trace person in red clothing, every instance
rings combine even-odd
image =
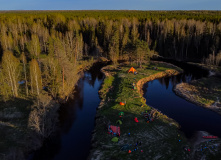
[[[139,122],[136,116],[134,119],[135,122]]]

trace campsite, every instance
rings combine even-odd
[[[0,160],[61,160],[65,159],[90,160],[115,160],[172,159],[176,160],[221,159],[221,78],[221,13],[220,8],[221,2],[217,0],[206,0],[198,5],[190,0],[180,2],[176,1],[182,7],[191,5],[182,5],[190,1],[193,7],[201,10],[181,10],[176,10],[170,10],[176,3],[171,4],[168,11],[163,9],[170,3],[162,0],[157,1],[147,0],[141,3],[134,0],[130,3],[121,1],[100,1],[96,3],[88,0],[80,1],[73,0],[66,3],[60,0],[50,2],[46,0],[42,3],[32,0],[23,0],[9,4],[9,0],[0,4]],[[153,10],[149,2],[162,4],[160,10]],[[206,8],[213,5],[213,11]],[[140,9],[148,6],[150,10]],[[126,10],[115,10],[118,7]],[[128,11],[127,6],[133,6]],[[94,10],[97,6],[100,10]],[[112,6],[111,10],[107,9]]]
[[[103,68],[102,70],[107,77],[106,78],[99,93],[102,99],[97,114],[95,130],[92,140],[92,146],[93,148],[91,152],[90,158],[95,159],[98,157],[102,159],[153,159],[162,157],[166,159],[174,158],[177,159],[189,159],[202,156],[200,152],[196,152],[205,141],[201,140],[204,139],[199,137],[200,141],[190,142],[183,133],[179,131],[179,124],[157,110],[146,105],[146,101],[142,96],[142,91],[139,93],[139,88],[148,81],[156,78],[160,78],[163,74],[162,72],[168,72],[168,75],[163,76],[171,76],[183,71],[180,68],[168,66],[167,64],[162,64],[155,62],[150,65],[146,65],[142,68],[137,68],[137,74],[129,73],[130,65],[108,66]],[[109,125],[115,125],[116,127],[120,127],[120,137],[116,130],[114,134],[107,134],[106,132]],[[208,141],[212,148],[212,143],[215,146],[221,142],[217,138],[214,142]],[[218,149],[207,153],[210,156],[218,153]],[[133,83],[140,84],[134,91],[133,87]],[[114,137],[118,137],[117,142],[110,141]],[[121,105],[121,101],[125,103],[125,105]],[[185,149],[188,145],[191,149]],[[158,70],[152,68],[157,66]],[[142,83],[142,78],[146,81]],[[116,122],[120,120],[122,124]],[[149,80],[145,77],[151,77]],[[171,152],[174,155],[171,157]]]

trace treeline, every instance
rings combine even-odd
[[[140,20],[159,20],[161,21],[167,19],[169,20],[174,19],[180,20],[183,19],[191,19],[203,21],[208,21],[216,23],[219,23],[221,18],[221,11],[168,11],[148,11],[126,10],[84,10],[68,11],[70,10],[62,11],[53,11],[47,10],[49,11],[0,11],[1,16],[2,15],[0,19],[4,19],[5,17],[10,18],[14,17],[16,14],[16,16],[20,16],[25,18],[29,18],[31,14],[31,16],[35,16],[39,18],[41,18],[45,16],[45,15],[52,16],[56,16],[56,14],[61,14],[65,16],[66,18],[71,19],[75,18],[82,19],[90,17],[91,18],[105,18],[115,20],[123,18],[130,18],[135,17],[139,19]]]
[[[105,57],[111,60],[115,63],[119,60],[123,59],[128,60],[136,60],[141,66],[144,59],[148,60],[154,55],[158,54],[162,56],[182,60],[194,60],[201,61],[209,56],[210,52],[216,57],[221,49],[221,12],[217,11],[149,11],[65,11],[54,11],[8,12],[0,12],[0,55],[1,59],[0,78],[0,89],[2,98],[16,97],[20,94],[29,95],[29,94],[39,96],[42,90],[47,90],[49,94],[56,98],[60,97],[64,98],[70,93],[77,79],[76,77],[79,65],[87,56],[100,57]],[[220,62],[216,61],[219,66]]]

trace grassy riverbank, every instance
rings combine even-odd
[[[210,77],[206,78],[201,78],[203,79],[193,81],[189,83],[182,83],[177,85],[174,90],[175,90],[176,93],[181,96],[192,102],[205,107],[213,110],[221,114],[221,79],[219,78],[213,77]]]
[[[191,154],[183,149],[188,143],[183,135],[178,130],[178,126],[176,122],[156,110],[145,104],[145,100],[137,89],[133,90],[132,83],[134,82],[142,84],[141,82],[144,77],[151,77],[151,80],[165,76],[171,75],[171,73],[177,74],[176,68],[162,64],[156,63],[158,64],[145,65],[141,68],[136,68],[139,74],[135,75],[127,72],[131,65],[115,66],[106,66],[103,70],[107,76],[99,93],[102,99],[97,115],[95,131],[93,135],[93,139],[91,155],[90,159],[155,159],[163,158],[166,159],[181,159],[188,158]],[[120,126],[121,132],[118,144],[111,141],[113,137],[112,135],[107,133],[107,128],[108,124]],[[147,123],[141,112],[147,112],[152,114],[154,118],[154,122]],[[125,151],[121,150],[121,146],[130,146]],[[125,115],[121,117],[117,114],[122,111],[123,111]],[[122,124],[120,125],[116,124],[116,120],[121,120]],[[126,102],[124,106],[119,105],[119,102]],[[137,123],[133,120],[136,116],[139,122]],[[153,70],[152,67],[157,67],[159,70]],[[140,145],[136,146],[137,141],[142,143]],[[133,153],[128,153],[129,148]],[[148,79],[144,80],[148,82]],[[127,134],[130,133],[130,136]],[[142,86],[138,86],[138,88]]]

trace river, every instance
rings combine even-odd
[[[38,150],[31,154],[28,159],[31,160],[84,160],[88,157],[91,144],[92,132],[94,128],[96,109],[100,103],[100,99],[98,93],[99,90],[104,77],[100,70],[103,65],[98,63],[89,70],[85,72],[83,77],[79,80],[78,84],[75,89],[74,98],[75,99],[71,99],[66,103],[60,107],[59,116],[59,130],[50,137],[44,141],[43,146]]]
[[[174,93],[173,88],[176,84],[183,82],[188,82],[204,77],[208,77],[208,72],[198,67],[181,62],[169,61],[183,69],[184,71],[183,73],[176,76],[168,77],[154,80],[145,84],[143,90],[144,88],[144,96],[147,100],[146,103],[151,106],[159,110],[164,114],[178,122],[181,126],[180,130],[184,132],[187,138],[192,138],[197,131],[205,131],[211,134],[221,137],[221,115],[210,110],[196,105],[178,96]]]
[[[29,156],[28,160],[59,160],[63,159],[68,160],[86,160],[89,154],[91,138],[95,120],[96,110],[100,102],[98,91],[103,81],[104,76],[100,71],[101,65],[94,65],[89,71],[85,72],[83,77],[79,81],[75,90],[74,99],[70,99],[67,103],[61,106],[59,113],[59,130],[52,136],[44,141],[44,143],[42,147]],[[208,76],[208,72],[199,68],[182,63],[171,62],[185,70],[183,71],[185,72],[179,75],[165,78],[157,79],[153,81],[149,82],[144,85],[144,96],[147,100],[147,104],[152,106],[176,121],[180,124],[182,130],[189,139],[198,131],[206,131],[214,135],[221,136],[221,119],[220,115],[210,110],[198,106],[191,103],[176,95],[173,91],[173,87],[177,84],[182,82],[186,82]]]

